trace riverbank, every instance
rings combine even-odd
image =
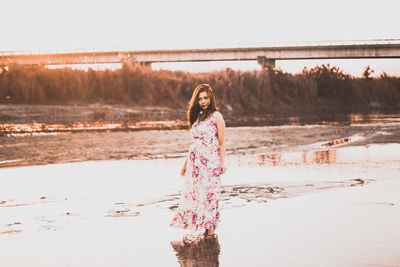
[[[98,106],[87,107],[59,106],[36,106],[24,105],[20,106],[0,105],[1,115],[13,114],[15,123],[0,123],[0,167],[10,167],[101,160],[150,159],[183,157],[190,145],[190,136],[187,130],[186,122],[179,118],[185,112],[176,110],[114,106],[104,107],[106,118],[114,121],[89,120]],[[313,120],[313,118],[287,117],[285,123],[279,118],[267,117],[252,117],[253,121],[244,122],[244,117],[232,117],[226,116],[227,125],[226,140],[227,154],[239,156],[256,156],[255,161],[270,160],[279,160],[281,151],[294,151],[320,153],[320,157],[339,146],[352,145],[367,146],[372,143],[398,142],[400,134],[400,116],[396,114],[373,114],[367,115],[351,114],[343,118],[339,116],[326,120]],[[130,117],[125,121],[118,121],[117,118],[124,118],[130,111],[138,115],[134,118]],[[68,122],[63,118],[70,118],[79,122]],[[34,118],[38,121],[28,123],[26,123]],[[233,127],[242,123],[246,126]],[[253,122],[257,126],[247,126]]]
[[[0,104],[0,135],[7,133],[6,125],[28,125],[33,124],[54,125],[58,125],[66,127],[72,127],[75,123],[91,125],[98,124],[116,124],[118,123],[127,125],[142,122],[157,122],[164,121],[173,122],[175,125],[165,125],[164,129],[170,129],[167,127],[183,128],[187,128],[186,108],[174,108],[155,106],[142,106],[123,104],[108,105],[108,104],[97,103],[95,104],[55,105],[23,104]],[[340,112],[332,110],[319,113],[299,113],[295,112],[289,113],[282,112],[264,113],[259,114],[224,110],[223,113],[225,121],[228,127],[251,126],[268,126],[289,124],[291,125],[332,123],[348,124],[357,121],[367,122],[375,121],[381,117],[392,118],[391,114],[396,118],[399,113],[387,111],[371,110],[360,112]],[[55,131],[60,131],[63,129],[55,129]],[[28,128],[25,132],[29,133]],[[45,131],[45,128],[39,130]]]

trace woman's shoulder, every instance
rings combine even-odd
[[[217,122],[219,121],[219,122],[223,123],[224,121],[222,114],[218,111],[215,111],[213,114],[214,117]]]
[[[222,114],[218,111],[214,111],[213,116],[217,118],[223,118]]]

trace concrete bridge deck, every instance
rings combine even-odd
[[[137,64],[138,63],[148,65],[152,63],[175,62],[193,62],[216,61],[239,61],[256,60],[264,67],[275,67],[275,60],[329,59],[351,59],[374,58],[400,58],[400,42],[378,42],[374,43],[365,43],[321,45],[279,46],[264,47],[230,48],[198,49],[153,50],[133,51],[85,52],[45,54],[19,54],[10,52],[4,53],[0,53],[0,65],[7,66],[14,64],[47,65],[88,64],[113,63],[121,63],[125,65]]]

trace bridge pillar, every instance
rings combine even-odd
[[[266,69],[269,68],[274,69],[275,67],[275,59],[269,59],[264,56],[258,56],[257,59],[258,64],[260,64],[262,68],[262,69]]]
[[[121,60],[122,66],[122,68],[132,68],[136,66],[139,66],[149,68],[151,69],[152,65],[152,63],[150,62],[139,62],[133,59],[129,58],[125,58]]]

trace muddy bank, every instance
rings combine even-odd
[[[11,167],[31,165],[51,164],[65,162],[74,162],[100,160],[146,159],[184,157],[191,142],[189,131],[185,130],[167,130],[83,132],[69,133],[5,136],[0,137],[0,167]],[[287,162],[281,153],[294,151],[310,153],[310,157],[321,163],[329,163],[335,160],[335,148],[345,146],[367,146],[374,143],[400,142],[400,128],[397,124],[379,125],[365,125],[339,126],[332,125],[278,126],[252,127],[226,127],[226,155],[234,157],[237,162],[248,161],[249,156],[254,163],[262,165],[269,164],[279,165]]]
[[[51,106],[22,106],[0,106],[3,115],[13,114],[15,121],[26,122],[34,118],[43,120],[42,122],[26,123],[0,123],[0,167],[6,167],[100,160],[145,159],[183,157],[190,145],[191,140],[184,121],[177,118],[184,115],[184,111],[165,109],[142,108],[136,110],[134,119],[124,115],[135,110],[124,107],[110,107],[105,111],[106,119],[125,118],[125,122],[104,122],[94,120],[93,107]],[[243,155],[256,157],[254,162],[269,162],[275,164],[282,162],[281,153],[287,151],[312,151],[319,154],[315,157],[322,162],[329,162],[333,158],[335,147],[351,145],[366,146],[376,143],[398,143],[400,139],[400,114],[377,114],[365,116],[353,113],[342,120],[320,121],[305,125],[298,116],[286,118],[286,123],[266,117],[262,118],[254,117],[247,121],[242,117],[235,117],[237,125],[258,123],[258,126],[249,126],[233,127],[228,114],[226,137],[227,156],[234,155],[239,158]],[[68,118],[72,124],[61,124]],[[59,122],[51,121],[58,118]],[[86,119],[93,121],[81,122]]]

